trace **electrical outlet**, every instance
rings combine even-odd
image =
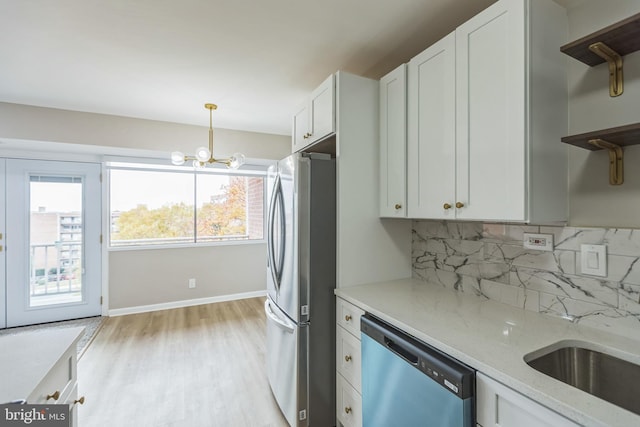
[[[553,251],[553,234],[540,234],[524,233],[523,245],[525,248],[544,251]]]
[[[188,287],[191,288],[195,288],[196,286],[196,279],[194,278],[190,278],[192,279],[189,279],[188,283]]]

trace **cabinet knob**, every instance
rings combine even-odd
[[[345,315],[345,321],[351,321],[352,317],[351,315]]]
[[[308,139],[309,137],[309,135],[308,134],[304,134],[303,137],[304,139]]]
[[[452,206],[448,203],[445,203],[443,206],[444,209],[446,210],[451,209]]]
[[[344,408],[345,412],[345,413],[350,414],[352,411],[351,407],[346,407]]]
[[[400,204],[395,204],[395,209],[398,210],[402,208],[402,205]]]
[[[457,206],[455,207],[459,209],[464,207],[464,204],[460,202],[458,202],[454,205]]]
[[[74,406],[75,404],[79,404],[83,405],[85,401],[85,397],[83,396],[78,399],[74,400]]]
[[[60,392],[59,391],[55,391],[53,394],[49,395],[46,396],[46,400],[55,399],[53,400],[58,400],[60,396]]]
[[[350,355],[346,355],[345,357],[345,361],[348,362],[349,362],[353,359],[352,358]]]

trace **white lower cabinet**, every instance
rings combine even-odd
[[[336,359],[336,366],[338,371],[356,390],[361,390],[361,341],[341,327],[337,327]]]
[[[25,400],[29,404],[53,404],[58,405],[65,404],[69,406],[70,427],[77,427],[77,405],[84,403],[84,398],[78,399],[77,376],[77,343],[84,333],[82,328],[69,328],[42,332],[31,332],[2,337],[2,350],[0,354],[0,402],[7,402]]]
[[[336,415],[339,426],[348,427],[362,427],[361,375],[361,352],[360,329],[360,317],[364,314],[363,310],[344,300],[337,298],[336,303],[337,307],[336,312]]]
[[[528,398],[512,389],[478,372],[476,378],[477,425],[483,427],[578,427],[578,424]]]
[[[343,427],[362,427],[362,405],[361,394],[354,388],[339,374],[337,376],[337,392],[336,396],[337,414],[336,412],[337,418]]]

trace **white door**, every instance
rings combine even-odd
[[[407,181],[406,158],[407,140],[406,136],[407,130],[407,73],[405,63],[401,65],[380,79],[380,213],[381,217],[407,217],[406,202],[406,185]]]
[[[293,117],[292,142],[292,153],[302,150],[310,141],[309,139],[309,108],[308,103],[306,103],[299,108]]]
[[[408,179],[408,216],[412,218],[438,218],[451,219],[455,218],[455,205],[457,201],[455,191],[455,123],[455,33],[451,33],[424,51],[409,62],[408,73],[409,85],[408,102],[408,142],[407,157]]]
[[[86,163],[41,161],[6,159],[6,193],[4,199],[4,212],[6,216],[5,256],[6,268],[6,326],[9,327],[92,316],[100,314],[101,282],[101,206],[100,164]]]
[[[525,218],[525,113],[525,60],[525,2],[518,0],[505,0],[494,4],[456,29],[457,111],[456,153],[457,159],[457,201],[464,205],[455,211],[458,219],[495,219],[521,221]]]
[[[319,140],[335,131],[334,107],[335,93],[335,84],[334,75],[331,75],[317,88],[312,93],[310,99],[310,119],[311,123],[310,130],[311,135],[309,143]]]

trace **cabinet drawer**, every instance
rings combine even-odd
[[[361,392],[361,354],[360,341],[341,327],[337,327],[337,332],[336,365],[337,369],[340,373],[357,391]]]
[[[336,394],[336,415],[339,422],[345,427],[362,427],[362,404],[360,394],[338,373],[336,383],[337,387]]]
[[[48,373],[27,399],[29,404],[58,403],[63,403],[70,395],[76,382],[76,346],[71,346]],[[58,391],[58,399],[51,398],[47,401],[47,396],[53,395]]]
[[[336,313],[336,323],[344,328],[358,338],[360,337],[360,318],[365,312],[354,305],[337,297],[336,304],[337,302]]]

